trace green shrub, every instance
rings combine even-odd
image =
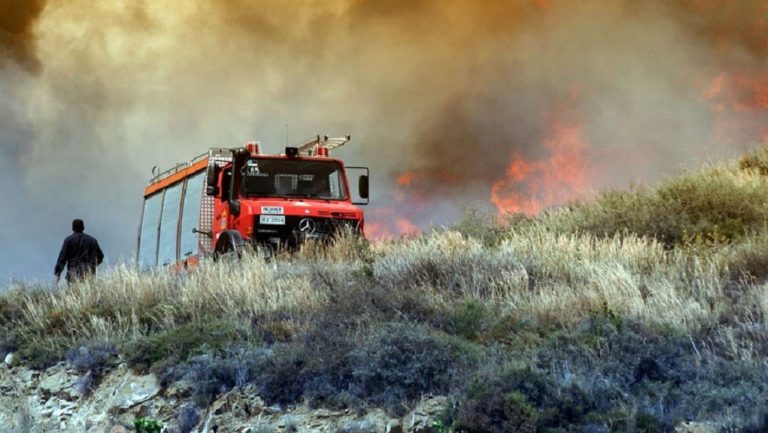
[[[739,168],[746,171],[752,171],[764,176],[768,174],[768,145],[763,145],[751,153],[743,157],[739,161]]]
[[[760,284],[768,281],[768,231],[763,230],[757,234],[737,244],[725,249],[718,251],[717,257],[721,262],[731,273],[727,276],[733,281],[739,283],[743,280]]]
[[[696,243],[718,244],[742,238],[747,234],[762,227],[768,215],[768,186],[765,180],[736,170],[720,168],[685,173],[678,177],[664,182],[653,188],[641,187],[626,191],[614,191],[601,194],[594,202],[575,204],[565,211],[550,213],[545,219],[550,227],[588,232],[601,237],[611,237],[628,233],[655,238],[669,246]]]
[[[128,365],[141,371],[146,371],[159,362],[165,360],[178,363],[183,361],[194,355],[212,352],[220,352],[234,343],[243,340],[246,332],[238,325],[223,321],[206,324],[192,324],[176,327],[164,332],[140,338],[123,346],[123,353]]]
[[[200,407],[207,407],[217,396],[230,390],[236,386],[242,387],[256,382],[261,372],[265,369],[269,356],[269,351],[258,348],[250,349],[231,349],[218,356],[207,354],[195,356],[183,363],[169,367],[160,372],[160,383],[166,386],[177,380],[184,379],[190,383],[192,397]]]
[[[557,384],[540,372],[529,366],[522,367],[511,364],[496,365],[492,363],[484,366],[468,383],[459,395],[460,404],[454,415],[453,426],[457,431],[492,433],[544,431],[566,428],[571,429],[587,422],[588,416],[595,408],[593,401],[589,395],[575,385],[560,388]]]
[[[412,403],[425,394],[439,395],[447,393],[470,361],[474,351],[470,347],[451,337],[436,333],[426,326],[406,323],[387,324],[375,331],[350,353],[353,393],[371,403],[381,406],[394,413],[401,413],[405,403]]]
[[[448,331],[453,334],[469,339],[475,339],[488,328],[492,318],[492,310],[487,306],[474,300],[468,300],[462,302],[455,306],[447,312]]]
[[[66,353],[66,359],[69,365],[75,368],[80,375],[74,388],[82,395],[87,395],[98,385],[101,378],[117,363],[117,349],[111,343],[97,342],[95,343],[83,344],[76,348],[71,350]]]
[[[23,314],[23,311],[21,307],[21,303],[19,299],[12,299],[13,294],[5,294],[0,297],[0,327],[4,327],[9,326],[13,323],[21,319]]]
[[[509,230],[497,220],[495,215],[476,208],[466,208],[458,222],[449,227],[450,230],[455,231],[470,239],[476,240],[488,247],[498,246],[509,234]]]
[[[68,342],[62,338],[52,337],[39,337],[37,338],[32,338],[22,343],[19,349],[19,353],[24,360],[26,365],[33,369],[44,369],[54,365],[62,360],[67,350]]]
[[[612,336],[621,331],[621,327],[623,323],[623,319],[621,315],[609,308],[607,302],[603,302],[599,309],[593,309],[589,311],[589,327],[590,331],[586,336],[586,341],[589,346],[595,347],[600,345],[605,338]]]
[[[137,433],[159,433],[162,431],[163,425],[160,421],[145,417],[134,419],[134,427]]]
[[[642,412],[638,412],[635,416],[635,427],[637,432],[642,433],[660,433],[671,430],[664,427],[663,423],[659,421],[656,417],[648,413]]]
[[[180,410],[177,416],[177,421],[178,429],[180,433],[187,433],[191,432],[194,428],[200,421],[201,418],[198,409],[193,405],[184,405]]]

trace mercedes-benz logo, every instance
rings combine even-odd
[[[311,219],[307,218],[303,219],[299,222],[299,228],[302,233],[308,234],[312,234],[315,232],[316,228],[315,222]]]

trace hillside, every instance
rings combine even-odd
[[[768,305],[768,146],[731,164],[704,167],[651,186],[603,193],[592,202],[572,204],[532,218],[520,216],[501,222],[473,211],[453,227],[436,229],[416,237],[376,243],[345,237],[327,248],[312,244],[296,255],[268,261],[249,256],[239,262],[207,263],[188,273],[144,272],[123,266],[90,283],[57,290],[21,285],[0,296],[0,355],[11,354],[22,366],[4,367],[5,380],[55,366],[74,382],[71,399],[84,405],[104,392],[99,385],[118,374],[154,375],[162,395],[181,410],[146,406],[143,415],[161,419],[175,432],[201,431],[211,404],[245,389],[275,411],[301,408],[362,414],[377,412],[399,420],[433,395],[445,403],[421,431],[510,432],[518,431],[639,432],[686,431],[685,423],[702,431],[766,431],[768,388],[766,316]],[[31,396],[17,391],[13,410],[3,409],[13,431],[46,431],[34,413],[25,418]],[[380,431],[376,424],[354,423],[335,431]],[[264,425],[247,431],[292,431],[284,424]],[[305,425],[296,424],[293,431],[312,431]]]

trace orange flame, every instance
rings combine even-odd
[[[375,241],[394,239],[395,237],[412,236],[419,234],[421,230],[418,225],[405,216],[399,214],[405,212],[408,206],[403,203],[397,203],[395,206],[373,210],[369,214],[369,218],[374,221],[367,221],[365,227],[366,237]]]
[[[491,189],[491,200],[502,215],[520,213],[535,215],[545,208],[556,205],[585,196],[589,186],[584,156],[588,149],[582,140],[583,126],[579,123],[555,122],[549,137],[545,138],[543,145],[551,154],[545,159],[529,161],[522,158],[518,151],[511,152],[512,161],[506,171],[506,177],[495,182]]]
[[[710,85],[701,95],[701,99],[708,102],[713,116],[713,141],[740,146],[747,145],[756,141],[768,141],[768,73],[748,74],[721,73],[713,79]]]
[[[420,233],[421,231],[419,227],[407,218],[398,218],[396,221],[397,228],[401,235],[412,236]]]
[[[415,171],[409,171],[397,175],[394,179],[394,188],[387,201],[391,205],[373,210],[368,213],[371,222],[366,222],[366,234],[369,239],[376,240],[386,240],[406,236],[414,236],[422,231],[412,219],[425,209],[425,200],[419,188],[419,174]]]
[[[416,176],[416,173],[412,171],[408,172],[406,172],[399,175],[396,180],[396,184],[399,186],[404,187],[410,187],[413,182]]]

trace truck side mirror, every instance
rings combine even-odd
[[[359,192],[359,196],[364,199],[368,199],[369,197],[369,179],[368,175],[361,175],[359,178],[358,186]]]
[[[214,196],[219,194],[218,180],[218,176],[220,168],[214,164],[209,164],[206,171],[206,194],[209,196]]]

